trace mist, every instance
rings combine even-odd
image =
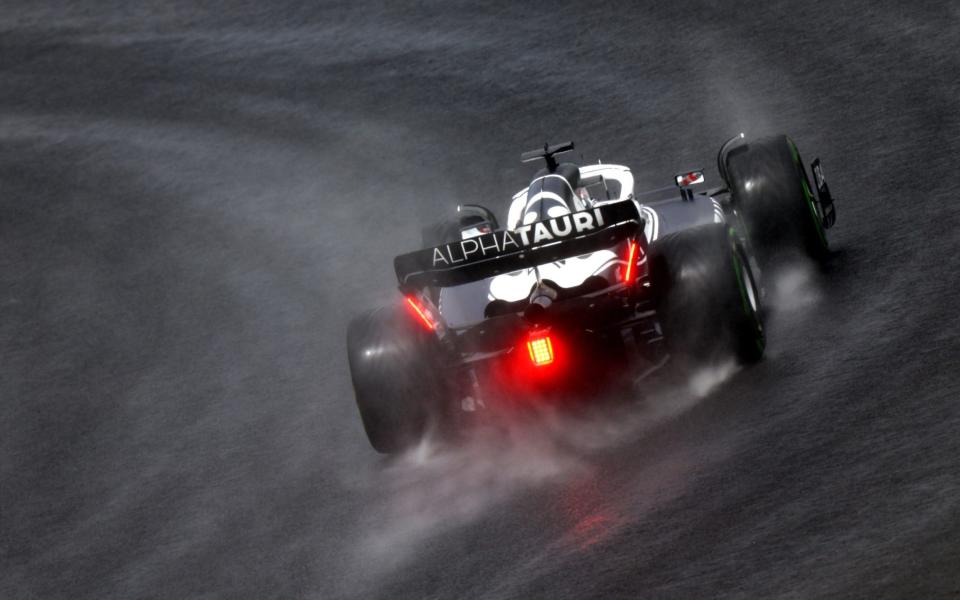
[[[12,598],[612,597],[945,596],[957,589],[958,453],[955,294],[957,205],[948,174],[959,137],[955,7],[773,2],[761,8],[684,4],[607,9],[560,5],[548,15],[524,6],[258,3],[78,3],[10,1],[0,16],[0,594]],[[679,169],[705,167],[710,187],[718,144],[739,132],[789,132],[808,159],[821,156],[838,202],[838,225],[828,233],[835,255],[824,270],[798,263],[765,275],[768,345],[765,361],[745,369],[721,358],[708,368],[636,382],[631,393],[572,412],[544,408],[522,420],[495,416],[454,444],[433,436],[395,459],[370,450],[355,407],[345,353],[346,325],[357,313],[397,299],[392,257],[418,248],[420,227],[467,201],[499,211],[532,175],[518,154],[548,141],[576,140],[576,160],[629,164],[642,190],[663,187]]]

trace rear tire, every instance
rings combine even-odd
[[[654,284],[659,291],[658,311],[670,353],[700,361],[712,358],[718,354],[732,354],[740,363],[754,363],[761,359],[765,348],[765,332],[762,321],[759,290],[747,257],[732,228],[724,224],[709,224],[677,232],[655,241],[651,247]]]
[[[423,248],[430,248],[461,240],[461,234],[460,223],[456,221],[442,221],[426,226],[421,229],[421,244]]]
[[[437,420],[444,389],[439,373],[438,342],[434,335],[418,324],[400,306],[375,309],[352,320],[347,329],[348,358],[356,400],[365,431],[372,446],[380,453],[392,453],[400,451],[418,442]]]
[[[487,230],[492,231],[498,229],[498,224],[492,212],[487,208],[477,205],[466,205],[458,208],[458,215],[454,218],[431,224],[422,228],[421,233],[422,245],[425,249],[453,242],[459,242],[462,238],[462,232],[474,227],[483,227]]]
[[[795,143],[786,134],[748,141],[725,150],[721,157],[722,168],[732,196],[733,206],[741,215],[753,244],[765,262],[784,250],[798,250],[820,263],[830,255],[829,245],[823,225],[822,211],[815,196]]]

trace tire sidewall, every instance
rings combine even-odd
[[[654,284],[659,290],[658,310],[670,354],[686,357],[697,362],[708,361],[719,355],[735,355],[740,362],[754,362],[761,357],[765,346],[765,335],[761,317],[759,288],[745,253],[733,229],[726,224],[709,224],[674,233],[655,242],[651,250],[654,256]],[[750,291],[754,301],[750,302]]]
[[[734,206],[742,217],[748,234],[765,263],[784,250],[794,248],[818,261],[825,260],[829,254],[829,246],[817,201],[798,150],[792,139],[784,134],[750,141],[739,151],[734,149],[725,154],[727,181],[733,198]]]
[[[348,359],[356,402],[365,431],[372,446],[380,452],[390,453],[399,451],[417,442],[436,421],[444,393],[438,344],[435,336],[413,321],[412,317],[399,305],[374,309],[352,320],[348,327],[347,336]]]

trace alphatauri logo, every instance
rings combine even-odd
[[[518,250],[543,243],[566,238],[605,226],[604,217],[599,207],[588,211],[579,212],[519,227],[512,231],[508,230],[498,231],[448,244],[433,249],[432,263],[434,268],[442,265],[450,266],[470,260],[499,254],[512,250]]]

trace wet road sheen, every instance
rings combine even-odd
[[[952,174],[960,147],[960,12],[950,3],[781,2],[735,7],[702,3],[518,6],[481,3],[158,2],[151,5],[7,1],[0,19],[0,598],[810,598],[924,598],[960,596],[960,387],[957,307],[959,211]],[[391,258],[418,245],[420,223],[465,200],[502,208],[532,173],[518,155],[546,140],[576,139],[578,158],[630,164],[641,188],[662,187],[679,170],[705,166],[709,184],[719,143],[737,132],[791,134],[808,160],[820,155],[839,206],[832,261],[823,272],[799,264],[769,275],[769,347],[765,362],[744,371],[722,364],[583,415],[546,412],[530,422],[503,422],[454,449],[428,444],[392,461],[369,450],[353,402],[343,346],[350,315],[395,298]]]

